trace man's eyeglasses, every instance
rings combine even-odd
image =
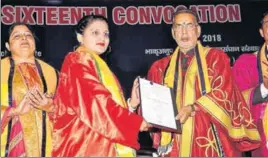
[[[173,29],[177,31],[182,31],[184,27],[187,31],[191,31],[195,29],[197,25],[198,27],[198,24],[187,23],[189,24],[173,24]]]

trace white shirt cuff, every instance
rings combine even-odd
[[[128,108],[130,112],[134,112],[136,109],[137,108],[133,108],[130,104],[130,98],[127,99]]]
[[[263,82],[260,86],[260,90],[261,92],[262,98],[266,98],[268,94],[268,89],[264,86]]]

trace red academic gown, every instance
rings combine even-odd
[[[260,146],[259,135],[255,133],[258,137],[248,137],[246,134],[239,138],[239,134],[235,136],[237,134],[230,135],[225,125],[226,122],[217,116],[215,116],[213,110],[208,107],[203,106],[199,101],[202,96],[198,81],[197,78],[193,84],[195,88],[195,95],[196,100],[194,103],[200,110],[193,117],[193,128],[191,129],[193,132],[192,138],[190,141],[189,150],[190,152],[188,156],[207,157],[207,156],[211,157],[218,156],[217,149],[210,127],[212,122],[215,126],[224,152],[224,156],[241,156],[241,151],[244,151],[254,149]],[[229,118],[233,128],[239,128],[252,129],[256,131],[256,125],[252,121],[249,110],[240,92],[234,84],[231,75],[231,70],[228,57],[225,53],[217,49],[211,49],[206,56],[206,60],[209,79],[212,91],[204,95],[212,100],[214,105],[215,104],[226,113]],[[158,83],[163,83],[163,78],[171,57],[169,56],[155,62],[150,69],[148,73],[148,79]],[[188,144],[181,144],[180,139],[184,137],[184,133],[181,136],[173,133],[173,144],[169,156],[180,156],[180,148]],[[153,133],[154,147],[158,147],[161,133]],[[182,89],[182,92],[176,95],[185,95]],[[183,83],[188,79],[183,77]],[[190,65],[192,59],[186,64]]]
[[[113,100],[111,94],[100,81],[99,75],[96,68],[95,62],[87,55],[75,52],[68,55],[65,59],[62,68],[58,87],[55,100],[56,108],[54,123],[53,142],[53,149],[52,156],[61,157],[68,156],[72,157],[95,156],[101,156],[105,157],[112,156],[116,156],[116,151],[113,143],[118,143],[135,149],[139,149],[138,138],[138,134],[142,119],[140,116],[130,112],[119,105]]]

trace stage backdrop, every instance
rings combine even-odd
[[[32,25],[38,38],[36,56],[47,62],[59,70],[66,54],[74,49],[77,44],[75,36],[73,32],[73,27],[83,15],[92,14],[100,14],[105,16],[109,19],[112,52],[103,56],[119,79],[127,98],[130,92],[133,80],[138,75],[145,76],[152,63],[157,60],[171,54],[176,45],[171,35],[171,31],[172,15],[177,8],[189,8],[197,11],[201,21],[202,33],[200,39],[204,45],[221,48],[227,53],[230,58],[230,65],[240,54],[256,51],[263,42],[258,30],[263,12],[268,9],[268,2],[259,0],[222,1],[218,0],[204,0],[200,2],[196,0],[97,0],[1,0],[1,58],[7,55],[4,44],[7,39],[7,34],[9,26],[16,21],[22,21]],[[142,146],[150,146],[151,142],[147,132],[140,135],[140,142]]]
[[[83,15],[92,14],[100,14],[106,16],[109,21],[111,36],[111,44],[112,52],[104,56],[112,69],[118,77],[124,89],[126,96],[128,96],[134,78],[138,75],[145,76],[152,63],[156,60],[171,54],[176,46],[176,44],[171,35],[171,31],[172,15],[177,8],[189,8],[198,12],[202,29],[202,34],[200,39],[204,45],[221,48],[230,56],[230,65],[242,53],[251,52],[256,51],[263,42],[258,30],[263,12],[268,9],[268,2],[257,0],[222,1],[216,0],[212,1],[208,0],[204,0],[200,2],[196,0],[152,0],[148,1],[144,0],[2,0],[1,13],[1,56],[3,57],[7,55],[4,44],[7,39],[7,31],[9,26],[16,21],[22,21],[32,25],[36,32],[38,39],[36,56],[44,60],[59,70],[66,54],[71,51],[77,43],[73,31],[73,27]]]

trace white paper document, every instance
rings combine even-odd
[[[168,87],[155,83],[152,82],[142,78],[139,78],[140,91],[141,105],[141,109],[143,118],[148,122],[152,124],[156,127],[170,131],[180,131],[180,124],[175,120],[176,114],[177,116],[177,111],[171,89]]]

